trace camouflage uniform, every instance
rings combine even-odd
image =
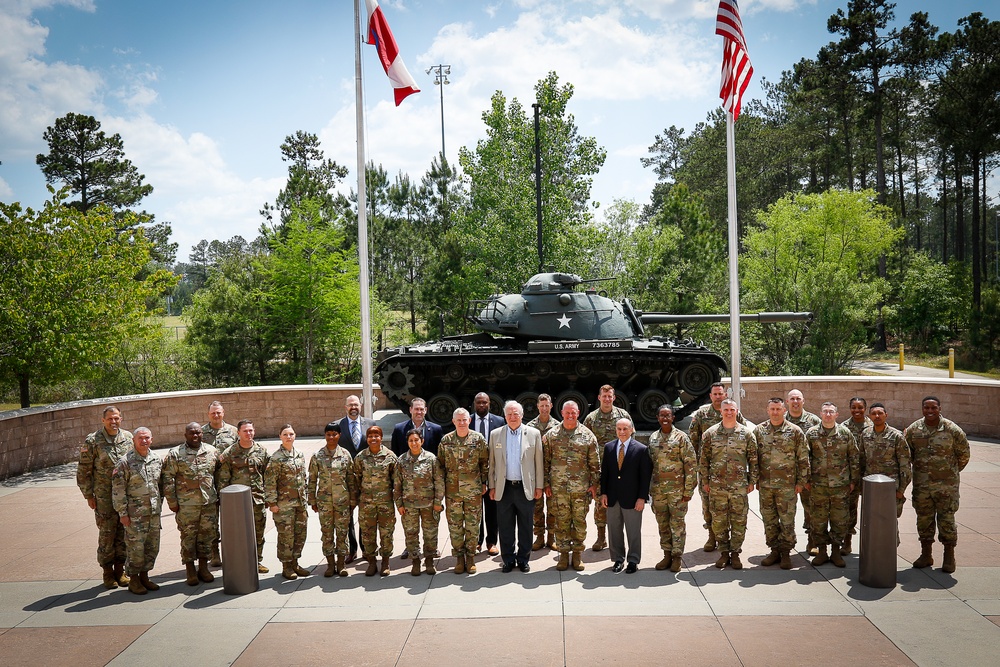
[[[114,508],[120,517],[129,516],[130,525],[125,527],[126,565],[128,574],[135,576],[152,570],[160,548],[161,514],[163,497],[162,470],[163,460],[151,450],[145,458],[132,449],[115,466],[112,479],[112,499]]]
[[[804,434],[811,428],[821,424],[821,419],[813,413],[803,410],[802,414],[797,418],[793,417],[786,409],[785,417],[785,421],[789,422],[798,427]],[[803,506],[804,516],[803,528],[808,535],[811,530],[811,507],[810,503],[811,493],[810,489],[803,488],[800,494],[800,500]]]
[[[394,497],[397,507],[405,509],[405,514],[401,515],[405,538],[405,546],[412,560],[420,555],[419,540],[421,528],[424,548],[423,557],[433,557],[437,550],[440,513],[434,506],[442,505],[444,494],[444,480],[437,456],[423,449],[416,458],[408,450],[398,458],[394,475]]]
[[[239,438],[236,427],[223,421],[223,426],[218,429],[213,428],[208,422],[202,426],[202,442],[214,446],[220,455],[231,445],[237,443]],[[219,526],[219,521],[221,518],[221,512],[217,515],[216,530],[216,534],[213,540],[213,558],[218,556],[217,550],[220,541],[221,533]]]
[[[455,431],[446,434],[439,443],[438,456],[443,478],[446,503],[446,516],[449,528],[453,555],[473,558],[477,552],[479,527],[482,517],[482,490],[488,481],[489,452],[487,442],[481,433],[471,430],[465,438],[460,438]]]
[[[686,536],[685,520],[688,509],[688,501],[683,499],[693,497],[697,483],[697,458],[689,437],[681,429],[674,428],[665,436],[660,429],[652,433],[649,439],[648,452],[652,462],[652,473],[650,489],[653,511],[658,525],[661,547],[665,555],[669,553],[673,556],[681,556],[684,552]]]
[[[869,475],[882,474],[897,481],[897,494],[904,493],[912,478],[910,452],[902,432],[887,424],[881,433],[875,431],[874,426],[867,428],[862,432],[859,443],[861,479]],[[897,518],[901,516],[905,498],[896,497]]]
[[[339,445],[332,453],[325,445],[311,458],[309,466],[307,502],[318,512],[322,534],[323,555],[329,559],[332,555],[346,556],[349,544],[348,537],[353,498],[356,494],[356,482],[352,457],[344,447]]]
[[[632,420],[630,415],[626,410],[612,405],[610,413],[603,413],[599,408],[589,413],[583,421],[583,425],[592,431],[598,441],[598,470],[600,470],[600,464],[603,457],[603,445],[613,440],[617,439],[616,424],[619,419],[625,418]],[[595,524],[598,529],[606,529],[607,519],[607,508],[603,507],[600,502],[595,502],[594,516]]]
[[[542,439],[543,444],[544,476],[552,493],[549,499],[555,519],[556,549],[562,552],[583,552],[587,532],[586,516],[591,497],[589,487],[600,488],[600,470],[599,447],[597,439],[590,429],[581,424],[572,430],[561,424],[550,429]]]
[[[114,438],[110,438],[103,427],[97,431],[88,435],[81,449],[77,473],[77,485],[86,499],[94,498],[96,505],[94,512],[99,534],[97,553],[98,564],[103,567],[115,564],[124,564],[126,559],[125,532],[112,503],[112,475],[116,466],[133,447],[133,437],[131,432],[121,428]]]
[[[211,557],[212,542],[215,537],[218,518],[218,496],[216,484],[216,475],[219,465],[218,450],[213,446],[202,443],[198,449],[190,449],[186,443],[170,449],[165,457],[163,465],[163,477],[164,499],[171,508],[177,508],[175,518],[180,534],[180,553],[182,562],[186,564],[192,563],[197,559],[207,559]]]
[[[851,492],[849,498],[849,511],[848,534],[853,535],[857,533],[858,513],[859,500],[861,492],[860,477],[859,482]],[[873,426],[873,422],[866,416],[860,426],[853,418],[849,418],[840,423],[849,429],[854,437],[860,453],[861,443],[861,434],[867,428]]]
[[[537,538],[541,538],[544,534],[547,526],[550,533],[554,533],[554,517],[550,503],[546,503],[544,493],[541,498],[536,499],[534,508],[533,521],[534,534]],[[539,430],[540,434],[544,436],[547,432],[561,423],[560,421],[552,417],[545,423],[543,429],[537,416],[526,424]]]
[[[695,450],[696,457],[700,457],[703,435],[708,429],[722,422],[721,412],[715,409],[712,403],[700,406],[692,416],[689,428],[688,434]],[[712,522],[709,499],[703,488],[705,483],[702,479],[697,486],[702,503],[703,520],[703,528],[708,529],[712,527]],[[738,412],[737,417],[738,423],[745,425],[747,420]]]
[[[810,458],[811,508],[811,537],[816,546],[822,548],[831,543],[836,551],[843,543],[846,536],[849,517],[848,505],[850,492],[850,484],[858,485],[860,481],[860,456],[855,440],[849,429],[840,424],[828,429],[821,424],[810,428],[805,434]]]
[[[358,453],[354,460],[355,475],[358,482],[356,503],[359,509],[359,521],[362,551],[365,558],[373,558],[379,554],[384,558],[391,556],[393,549],[393,532],[396,522],[394,504],[394,491],[393,486],[397,458],[390,449],[383,445],[378,453],[374,454],[368,448]],[[381,535],[381,551],[376,547],[376,531]]]
[[[270,457],[266,450],[254,440],[249,448],[244,448],[238,443],[228,447],[219,457],[218,488],[220,492],[233,483],[248,486],[251,490],[257,547],[258,562],[262,562],[265,527],[264,476]]]
[[[733,429],[725,429],[721,422],[703,433],[699,461],[699,479],[710,487],[708,495],[713,528],[720,552],[740,553],[745,536],[748,512],[748,485],[756,485],[758,478],[757,444],[753,431],[745,425],[737,423]]]
[[[278,511],[272,514],[277,533],[277,553],[279,561],[285,564],[296,562],[301,556],[306,539],[307,522],[306,497],[307,465],[304,455],[294,447],[290,450],[280,447],[271,457],[266,469],[264,479],[264,502],[269,508],[277,505]]]
[[[912,502],[917,515],[917,525],[918,535],[922,543],[933,543],[936,523],[939,541],[947,547],[957,545],[958,534],[954,516],[959,507],[960,473],[970,461],[970,446],[964,431],[952,421],[941,416],[937,429],[932,430],[926,426],[924,417],[916,421],[904,431],[905,440],[910,450],[913,472]]]
[[[797,502],[796,486],[803,488],[810,480],[809,454],[804,435],[800,428],[786,421],[776,427],[768,420],[755,427],[754,432],[757,441],[759,498],[761,516],[763,521],[767,546],[773,551],[788,552],[793,550],[796,542],[795,517]]]

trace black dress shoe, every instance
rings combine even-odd
[[[637,572],[638,568],[636,563],[632,562],[630,562],[627,566],[626,570],[625,570],[627,574],[632,574]]]
[[[615,573],[621,573],[624,568],[624,563],[621,561],[616,561],[613,566],[612,571]]]
[[[345,560],[345,564],[348,564],[353,563],[357,556],[357,552],[353,550],[351,551],[350,551],[346,559]]]
[[[512,572],[516,564],[512,563],[505,563],[502,568],[502,572],[506,574]]]
[[[530,567],[529,563],[526,562],[519,565],[518,566],[519,570],[524,573],[526,573],[530,572]]]

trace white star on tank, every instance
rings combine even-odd
[[[557,320],[560,324],[559,329],[564,328],[562,327],[570,328],[570,323],[572,318],[570,318],[564,314],[561,318],[557,318]]]

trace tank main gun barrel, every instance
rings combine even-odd
[[[641,313],[638,318],[645,324],[709,323],[725,323],[730,321],[730,314],[680,314],[658,313]],[[764,312],[755,314],[741,313],[739,317],[741,322],[773,323],[803,321],[812,321],[814,315],[810,312]]]

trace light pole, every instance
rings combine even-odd
[[[439,64],[426,69],[427,74],[435,73],[434,85],[440,86],[441,114],[441,132],[442,148],[441,150],[442,160],[446,159],[445,154],[444,108],[443,105],[443,94],[444,86],[450,83],[448,76],[450,72],[451,65]]]

